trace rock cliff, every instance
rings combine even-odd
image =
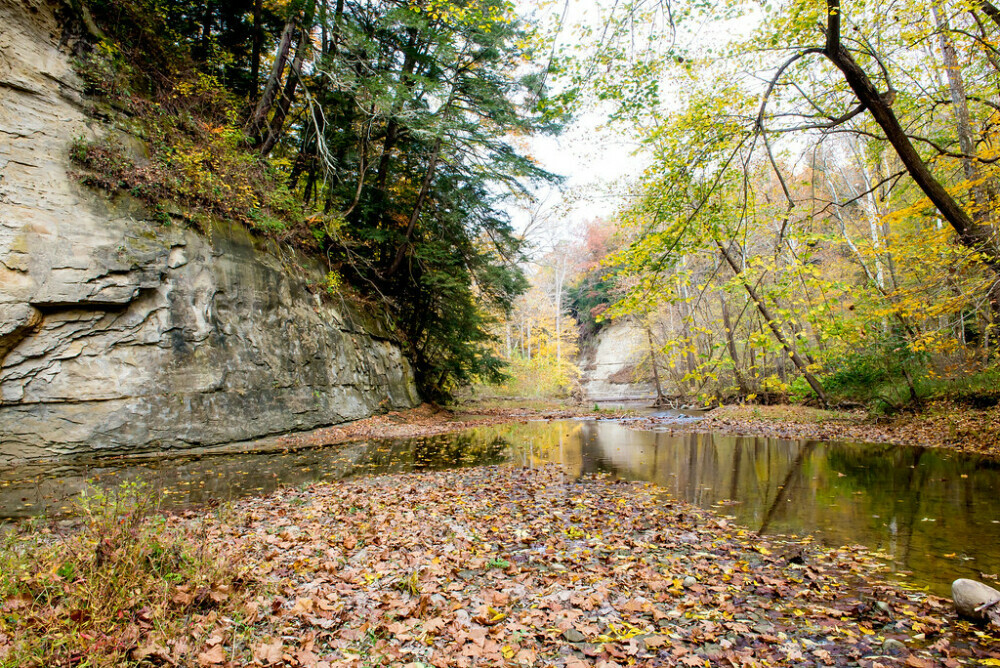
[[[644,331],[628,319],[618,319],[607,324],[581,350],[580,362],[582,391],[585,401],[636,401],[655,400],[656,395],[655,386],[648,378],[648,345]]]
[[[264,248],[242,230],[219,223],[208,233],[152,221],[141,207],[120,201],[112,203],[80,186],[70,172],[69,150],[74,139],[112,131],[87,116],[57,15],[59,6],[40,0],[0,0],[0,173],[0,462],[85,453],[175,448],[235,441],[366,417],[380,407],[407,407],[418,401],[410,367],[396,341],[371,317],[309,293],[307,285],[322,282],[323,271],[304,257],[276,247]]]

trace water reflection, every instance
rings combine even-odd
[[[0,470],[0,516],[15,517],[41,513],[60,515],[89,478],[106,487],[128,480],[143,480],[163,491],[166,506],[185,506],[322,480],[335,480],[355,475],[497,463],[508,460],[527,466],[547,461],[560,461],[574,477],[603,471],[627,479],[651,481],[683,499],[735,517],[738,522],[760,533],[810,534],[830,546],[860,544],[882,552],[897,571],[913,571],[912,581],[945,595],[952,579],[1000,573],[1000,463],[994,460],[920,448],[767,439],[707,434],[673,434],[634,430],[614,421],[568,421],[493,426],[429,438],[348,444],[290,452],[235,454],[162,458],[145,462],[83,461]]]
[[[119,460],[76,460],[54,464],[32,464],[0,470],[0,518],[13,519],[39,515],[57,517],[73,513],[74,500],[89,482],[109,489],[124,482],[143,481],[162,494],[162,508],[183,508],[258,493],[267,493],[282,485],[295,486],[322,480],[337,480],[357,475],[438,469],[458,466],[496,464],[507,460],[510,452],[509,443],[498,436],[490,438],[482,434],[460,433],[441,437],[343,444],[329,447],[275,452],[249,452],[208,456],[188,455],[139,461]]]
[[[541,430],[515,438],[531,442],[534,451],[549,453],[543,458],[563,461],[575,475],[604,471],[626,479],[651,481],[690,502],[734,516],[739,523],[761,533],[811,534],[828,546],[860,544],[883,553],[896,573],[913,572],[911,581],[947,596],[952,579],[1000,573],[1000,461],[925,448],[783,440],[710,434],[675,434],[640,431],[605,422],[585,422],[560,426],[558,435]]]

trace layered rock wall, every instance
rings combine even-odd
[[[611,321],[603,327],[581,352],[581,387],[585,400],[599,402],[656,400],[655,385],[648,379],[649,371],[648,344],[644,330],[628,318]]]
[[[69,155],[73,139],[111,131],[84,114],[83,101],[56,16],[60,7],[40,0],[0,0],[0,247],[0,462],[76,454],[174,448],[236,441],[366,417],[379,408],[407,407],[418,401],[411,369],[396,341],[371,317],[311,294],[306,286],[323,281],[322,268],[287,250],[264,248],[240,229],[219,223],[207,235],[176,223],[166,226],[150,220],[142,208],[122,201],[113,204],[83,188],[71,174]]]

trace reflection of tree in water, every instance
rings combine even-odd
[[[582,458],[581,475],[588,475],[603,472],[607,472],[617,477],[623,477],[623,472],[605,452],[605,443],[599,436],[599,427],[596,421],[584,422],[581,429],[581,445],[580,450]]]
[[[885,536],[886,548],[897,564],[926,573],[937,573],[941,579],[974,576],[979,568],[994,572],[1000,562],[1000,558],[983,538],[997,535],[1000,509],[995,502],[998,495],[997,472],[1000,468],[1000,462],[980,457],[963,455],[940,450],[878,446],[830,445],[829,466],[843,474],[840,485],[850,485],[857,490],[866,510],[864,519],[871,525],[871,529]]]
[[[590,423],[583,428],[584,472],[607,471],[622,478],[650,480],[688,501],[707,507],[728,499],[738,502],[722,512],[735,514],[738,522],[764,533],[813,534],[831,546],[863,544],[875,549],[888,550],[898,567],[915,569],[924,583],[947,584],[946,578],[968,575],[972,564],[1000,571],[996,546],[982,545],[981,535],[995,536],[1000,528],[992,522],[1000,520],[1000,507],[982,505],[998,496],[998,463],[941,451],[880,445],[873,446],[726,436],[662,433],[639,437],[619,426]],[[976,556],[976,562],[962,562],[961,552]],[[950,561],[941,555],[957,553]]]
[[[777,512],[786,505],[790,506],[796,490],[804,489],[803,478],[803,464],[815,446],[815,442],[809,442],[800,448],[777,490],[772,501],[768,507],[758,530],[758,534],[765,534]]]

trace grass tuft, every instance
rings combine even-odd
[[[249,587],[240,569],[186,522],[181,529],[157,512],[157,501],[143,484],[127,483],[110,492],[90,487],[77,501],[81,524],[65,535],[36,521],[23,523],[9,532],[0,547],[0,666],[38,667],[138,665],[154,653],[167,654],[167,647],[188,634],[192,616],[235,611]]]

